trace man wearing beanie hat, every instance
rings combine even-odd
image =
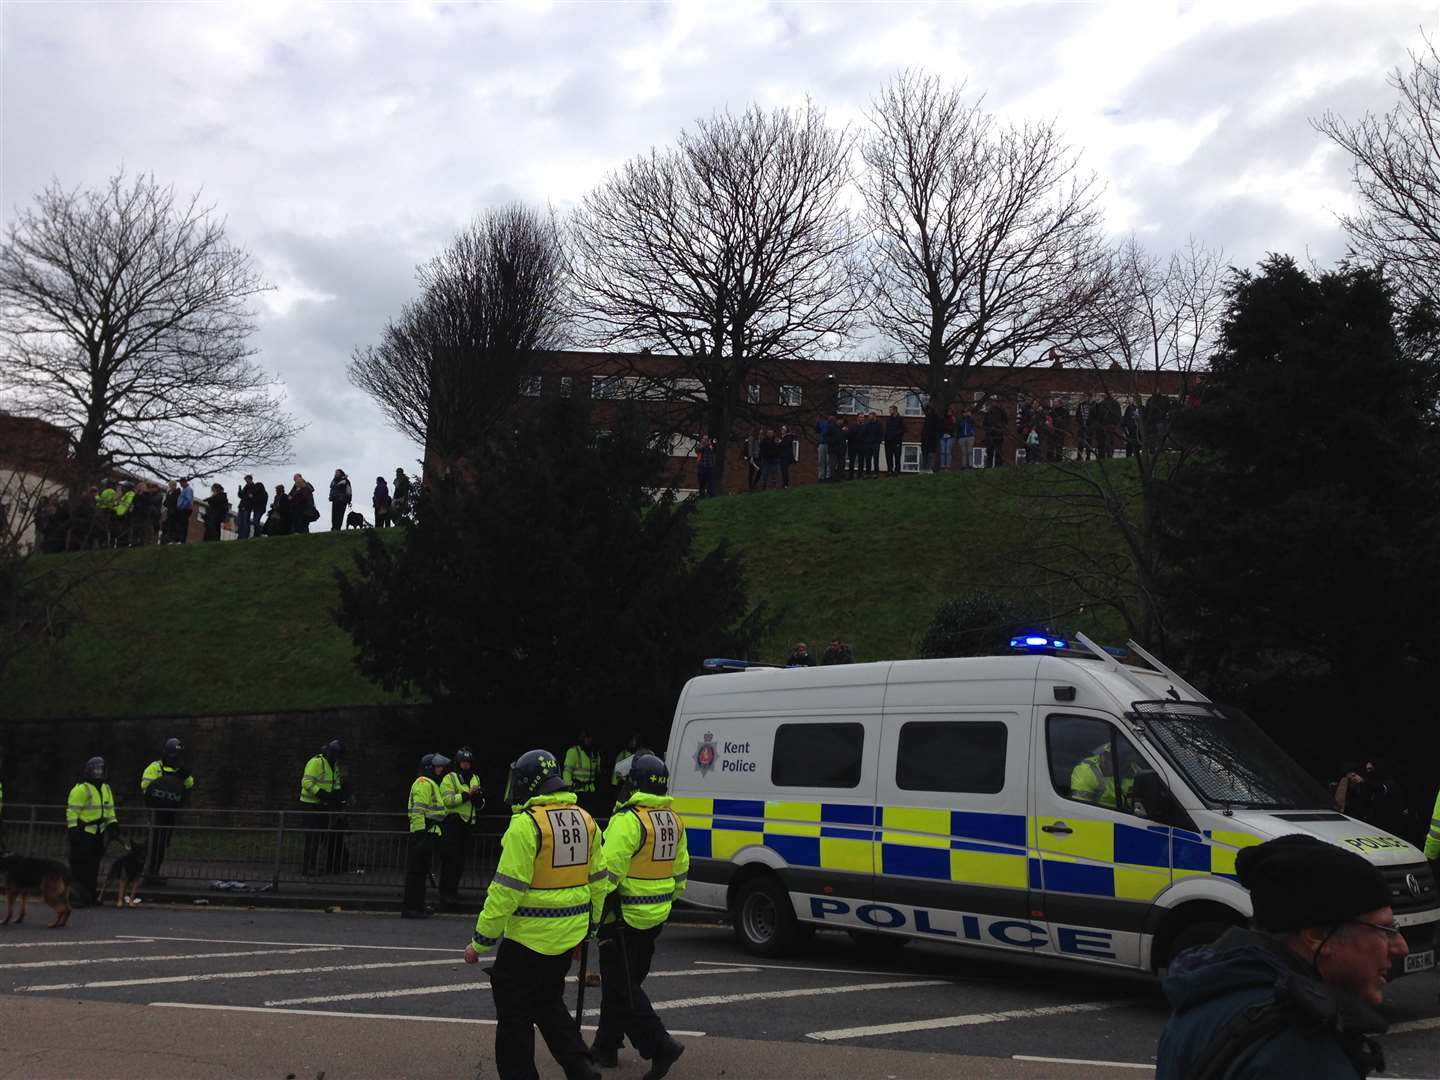
[[[1237,878],[1250,892],[1254,912],[1250,929],[1229,929],[1214,945],[1190,950],[1172,959],[1163,988],[1174,1010],[1160,1040],[1157,1055],[1157,1080],[1247,1080],[1280,1075],[1345,1080],[1383,1068],[1383,1054],[1369,1035],[1385,1031],[1386,1022],[1378,1013],[1388,970],[1409,951],[1393,920],[1389,891],[1379,871],[1361,856],[1309,835],[1291,835],[1242,850],[1236,860]]]

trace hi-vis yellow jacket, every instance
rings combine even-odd
[[[627,924],[637,929],[647,929],[661,924],[668,918],[673,902],[684,890],[688,875],[689,859],[683,823],[671,809],[672,798],[645,793],[636,793],[624,803],[617,806],[605,831],[602,851],[606,874],[601,884],[602,896],[618,888],[621,912]]]
[[[576,946],[587,936],[592,923],[598,923],[603,897],[601,886],[605,879],[598,828],[571,792],[556,792],[532,798],[514,813],[503,839],[501,857],[471,939],[477,953],[495,948],[502,935],[539,953],[556,956]]]

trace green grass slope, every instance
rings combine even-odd
[[[29,653],[6,675],[1,712],[14,718],[229,713],[377,704],[398,701],[358,675],[350,640],[332,621],[335,569],[350,566],[364,533],[324,533],[249,541],[48,557],[72,560],[107,560],[83,599],[86,618],[51,654]],[[782,662],[794,640],[806,640],[817,657],[833,633],[846,638],[860,661],[911,657],[937,605],[948,596],[975,587],[1023,588],[1023,506],[1046,475],[1039,468],[867,480],[711,499],[697,509],[698,548],[706,550],[724,539],[745,555],[751,602],[761,602],[781,619],[761,651],[763,659]],[[1115,628],[1087,618],[1081,628],[1113,636]]]

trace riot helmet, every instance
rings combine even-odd
[[[436,756],[434,753],[427,753],[420,758],[418,770],[421,775],[429,774],[432,764]]]
[[[104,757],[96,756],[87,760],[84,767],[84,779],[96,783],[104,783],[107,777],[107,769]]]
[[[173,766],[177,764],[183,751],[183,745],[179,739],[173,737],[166,740],[162,747],[162,761],[167,765]]]
[[[664,795],[668,793],[669,772],[666,763],[658,756],[642,748],[638,750],[631,759],[628,772],[623,779],[621,801],[627,800],[632,793],[641,792],[656,795]]]
[[[473,769],[474,757],[473,751],[468,747],[462,747],[456,752],[455,763],[457,768],[467,772]]]
[[[451,759],[442,754],[437,753],[429,756],[431,757],[430,769],[434,779],[439,780],[448,772],[451,764]]]
[[[334,738],[327,743],[321,750],[322,755],[333,764],[344,755],[344,746],[340,739]]]
[[[567,788],[556,757],[547,750],[535,749],[521,755],[511,764],[507,789],[507,801],[513,806],[517,806],[539,795],[561,790]]]

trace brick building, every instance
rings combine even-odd
[[[738,424],[725,458],[722,491],[746,489],[745,438],[753,431],[784,426],[799,438],[789,476],[792,484],[809,484],[817,481],[817,422],[832,414],[844,418],[872,412],[885,417],[893,404],[903,418],[905,432],[901,446],[900,472],[921,472],[921,432],[927,396],[915,388],[926,384],[927,370],[916,365],[836,360],[786,364],[783,380],[758,377],[743,389],[747,418]],[[568,396],[595,401],[597,422],[604,424],[605,402],[636,401],[653,419],[658,429],[671,432],[670,453],[684,469],[682,487],[693,487],[695,438],[703,431],[703,395],[694,379],[686,379],[684,364],[672,356],[561,351],[524,388],[525,397]],[[973,367],[952,394],[958,409],[970,406],[981,429],[981,413],[996,404],[1007,416],[1002,461],[1013,465],[1022,446],[1018,419],[1023,403],[1065,408],[1072,417],[1079,403],[1113,397],[1122,407],[1132,400],[1141,405],[1155,394],[1177,401],[1195,390],[1196,378],[1174,370],[1125,370],[1116,363],[1104,368],[1055,364],[1025,367]],[[1069,457],[1077,452],[1073,423],[1061,449]],[[983,443],[983,427],[975,445]]]

